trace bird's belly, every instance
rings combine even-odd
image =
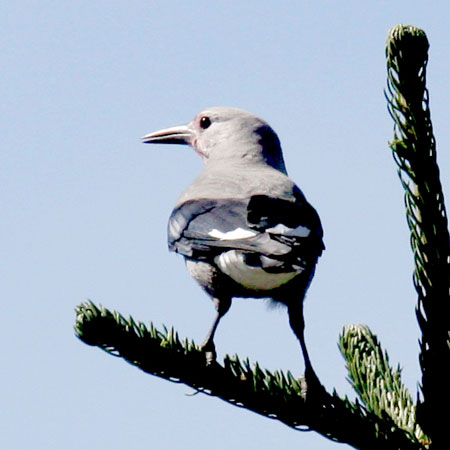
[[[269,291],[277,288],[291,280],[298,275],[298,272],[269,273],[262,268],[249,265],[245,263],[242,252],[233,250],[220,254],[215,258],[215,262],[222,272],[227,275],[239,284],[248,289],[262,291]]]

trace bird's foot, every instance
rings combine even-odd
[[[201,346],[201,350],[204,352],[207,366],[208,365],[210,365],[216,362],[217,356],[214,343],[211,341],[207,341]]]
[[[323,396],[328,394],[325,388],[321,383],[319,379],[313,369],[310,367],[305,370],[304,378],[303,376],[301,382],[302,390],[303,394],[306,400],[311,399],[316,399]]]

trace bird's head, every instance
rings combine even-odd
[[[168,128],[142,136],[142,143],[183,144],[192,146],[205,163],[222,160],[224,163],[237,161],[253,163],[265,163],[285,173],[285,167],[279,140],[276,134],[264,120],[252,114],[240,109],[229,107],[213,107],[200,112],[189,124]]]

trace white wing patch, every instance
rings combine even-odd
[[[308,237],[310,233],[311,230],[308,228],[303,226],[299,226],[295,228],[291,228],[286,226],[286,225],[280,223],[274,227],[265,230],[265,231],[270,233],[288,236],[303,237]]]
[[[249,289],[267,291],[274,289],[286,283],[303,271],[300,267],[298,271],[279,273],[269,273],[261,268],[247,265],[241,252],[234,250],[220,254],[215,258],[215,262],[221,270],[236,282]]]
[[[256,236],[258,233],[238,227],[237,229],[227,232],[222,232],[216,229],[211,230],[208,234],[212,237],[223,240],[236,240],[243,239]]]

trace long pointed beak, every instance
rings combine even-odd
[[[193,134],[192,130],[185,125],[163,129],[146,135],[141,138],[143,143],[151,143],[174,144],[181,144],[190,145]]]

